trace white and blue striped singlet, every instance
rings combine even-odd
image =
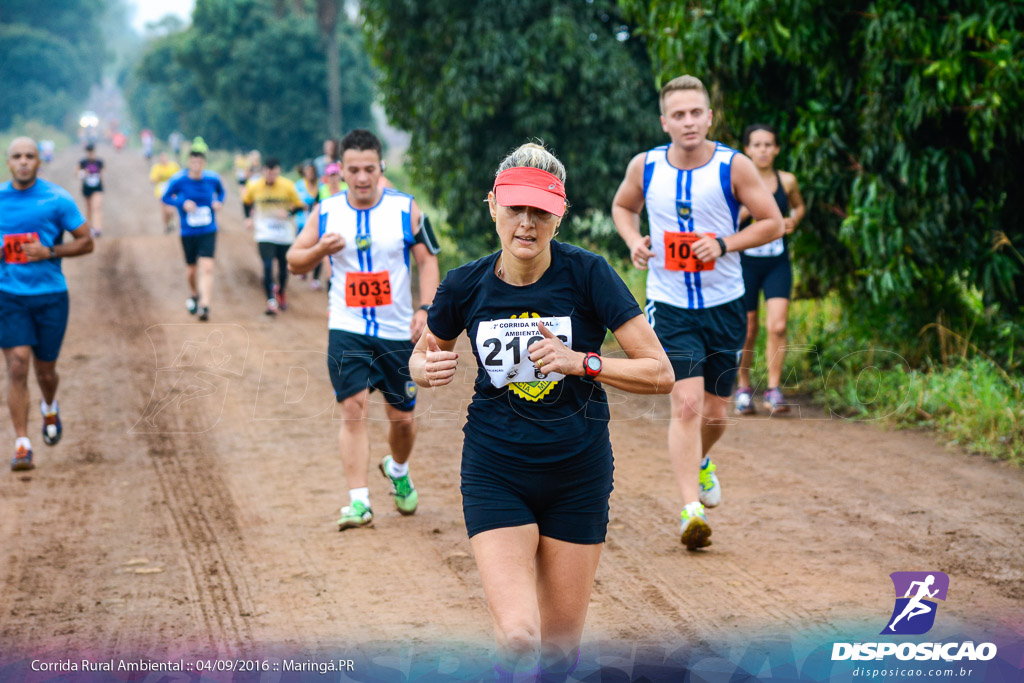
[[[331,286],[329,298],[329,328],[390,340],[402,341],[411,339],[410,326],[413,314],[411,298],[410,251],[414,241],[411,223],[412,196],[386,187],[378,203],[369,209],[356,209],[350,205],[345,191],[321,201],[319,231],[321,237],[327,232],[336,232],[344,238],[346,247],[331,257]],[[388,271],[392,301],[391,305],[350,307],[346,303],[346,278],[348,272],[377,273]]]
[[[644,169],[644,193],[650,228],[652,257],[648,263],[647,296],[649,300],[687,309],[704,309],[733,301],[745,293],[739,252],[731,252],[714,261],[714,270],[693,273],[665,270],[665,233],[670,231],[709,233],[725,238],[738,230],[739,205],[732,192],[731,177],[731,163],[737,152],[717,142],[712,158],[703,166],[687,170],[675,168],[668,160],[668,145],[657,147],[647,152]]]

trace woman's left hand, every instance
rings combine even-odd
[[[540,321],[538,321],[538,331],[545,338],[540,341],[534,343],[528,349],[530,360],[536,364],[541,373],[546,375],[551,372],[556,372],[566,375],[583,375],[583,360],[586,355],[569,348]]]

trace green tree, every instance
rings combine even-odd
[[[184,33],[174,33],[151,40],[141,58],[131,71],[127,72],[122,85],[132,115],[141,128],[151,128],[158,138],[164,139],[177,129],[188,137],[201,136],[212,146],[222,148],[234,148],[246,145],[244,140],[235,134],[213,109],[208,101],[201,96],[195,74],[181,65],[175,56],[184,38]]]
[[[112,55],[106,50],[101,28],[103,15],[109,4],[103,0],[65,0],[57,5],[27,0],[5,0],[0,6],[0,93],[0,130],[10,127],[15,119],[37,119],[50,125],[61,125],[64,119],[88,94],[91,86],[100,82],[103,67]]]
[[[328,131],[328,106],[326,60],[316,18],[306,12],[288,11],[281,17],[274,13],[289,8],[260,0],[197,0],[192,25],[175,44],[174,60],[193,75],[200,96],[235,135],[249,145],[290,163],[315,153]],[[339,20],[337,29],[338,59],[346,87],[342,117],[349,127],[369,127],[373,94],[372,70],[357,31],[347,21]]]
[[[585,219],[594,209],[606,212],[631,156],[661,140],[649,65],[641,44],[631,38],[613,3],[604,1],[569,2],[482,0],[474,4],[453,0],[368,0],[361,4],[371,51],[380,72],[384,106],[394,124],[413,135],[408,153],[413,178],[448,215],[448,221],[466,255],[479,255],[497,243],[483,201],[491,187],[498,162],[513,148],[531,139],[541,139],[568,167],[567,189],[572,215]]]
[[[659,82],[686,72],[702,77],[711,89],[719,136],[733,143],[744,125],[757,121],[774,123],[781,132],[782,165],[798,173],[810,211],[796,238],[794,251],[810,294],[836,289],[844,296],[850,319],[866,322],[879,337],[909,343],[923,326],[943,316],[969,316],[967,302],[976,292],[991,315],[1019,319],[1024,292],[1024,235],[1019,218],[1024,210],[1024,193],[1011,192],[1009,183],[1024,172],[1024,5],[1016,1],[944,0],[911,3],[895,0],[733,0],[677,2],[670,0],[620,0],[620,5],[643,29]]]

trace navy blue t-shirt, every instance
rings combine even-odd
[[[584,451],[602,440],[607,442],[609,413],[605,392],[599,383],[580,376],[567,376],[554,380],[538,373],[528,357],[527,347],[540,338],[535,320],[541,319],[576,352],[599,352],[607,330],[613,330],[642,313],[634,297],[605,259],[579,247],[551,241],[551,265],[536,283],[520,287],[505,283],[494,274],[498,252],[449,271],[437,291],[428,315],[428,328],[440,339],[453,340],[466,330],[478,365],[475,392],[464,431],[467,442],[481,449],[529,462],[552,462]]]

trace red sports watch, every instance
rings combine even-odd
[[[600,355],[594,352],[588,352],[584,359],[584,366],[585,376],[589,378],[596,378],[602,370],[602,360]]]

